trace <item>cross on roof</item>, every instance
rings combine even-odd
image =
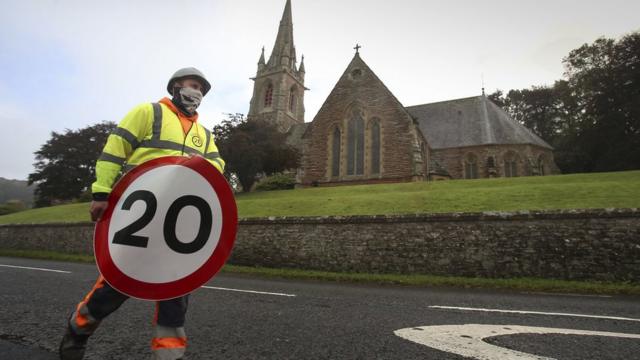
[[[357,45],[353,48],[356,50],[356,53],[359,53],[359,49],[362,47],[358,44],[355,44]]]

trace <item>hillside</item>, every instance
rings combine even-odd
[[[0,205],[10,200],[19,200],[25,203],[26,207],[31,207],[33,202],[33,196],[34,186],[28,186],[26,181],[22,180],[18,180],[8,179],[0,177]]]
[[[422,213],[571,209],[602,208],[640,208],[640,171],[565,175],[552,176],[449,181],[314,188],[244,194],[238,194],[237,199],[240,217],[292,216],[359,215]],[[17,223],[74,222],[88,220],[88,204],[81,203],[26,211],[0,217],[0,224]]]

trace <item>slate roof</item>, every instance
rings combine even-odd
[[[550,145],[524,126],[511,118],[507,113],[485,96],[472,97],[434,103],[406,107],[410,114],[416,118],[423,133],[432,149],[439,149],[492,144],[531,144],[546,148],[553,149]]]

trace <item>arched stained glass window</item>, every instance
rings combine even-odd
[[[364,175],[364,120],[361,114],[358,110],[355,110],[348,122],[347,139],[347,175]]]
[[[270,107],[272,106],[273,96],[273,86],[272,84],[268,84],[265,91],[264,102],[264,107]]]
[[[340,177],[340,159],[341,151],[340,152],[341,145],[341,134],[340,129],[336,127],[333,132],[332,139],[332,168],[331,166],[332,172],[332,177]]]
[[[380,123],[378,119],[374,119],[371,123],[371,174],[380,174],[380,158],[381,160],[380,151]]]

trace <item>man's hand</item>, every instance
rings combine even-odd
[[[108,201],[92,201],[90,208],[91,220],[95,221],[99,220],[106,209],[108,205]]]

